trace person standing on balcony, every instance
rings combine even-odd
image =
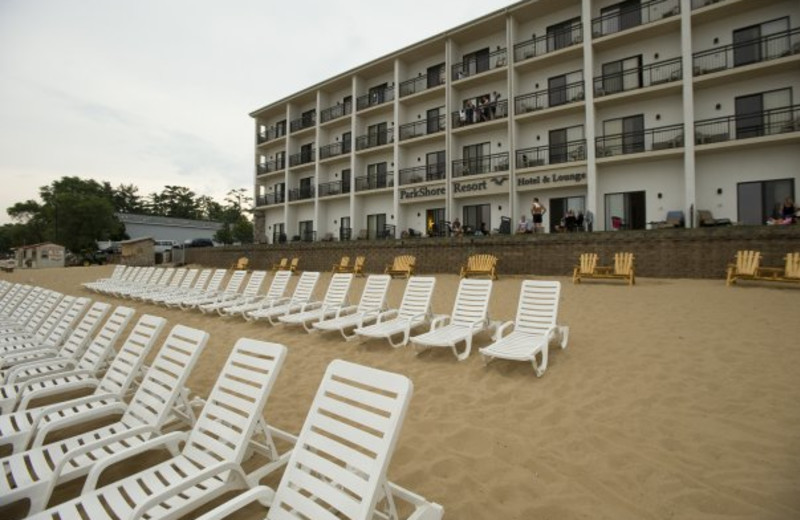
[[[538,233],[543,232],[543,216],[547,211],[545,207],[540,203],[538,198],[534,198],[531,208],[531,212],[533,220],[534,230],[533,228],[534,233]]]

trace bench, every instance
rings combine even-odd
[[[497,279],[496,271],[497,257],[490,254],[477,254],[468,257],[466,265],[461,267],[460,276],[462,278],[467,278],[475,276],[489,276],[493,281]]]

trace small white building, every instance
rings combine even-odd
[[[65,247],[49,242],[45,242],[36,244],[21,246],[16,249],[16,264],[18,268],[40,268],[61,267],[65,266]]]

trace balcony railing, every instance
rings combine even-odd
[[[279,171],[285,170],[285,159],[274,159],[276,160],[267,161],[263,163],[259,163],[257,166],[257,172],[259,175]]]
[[[275,244],[284,243],[287,241],[287,237],[286,233],[279,230],[275,230],[274,232],[273,230],[272,243]]]
[[[705,6],[720,2],[721,0],[692,0],[691,5],[692,9],[698,9]]]
[[[477,107],[469,107],[452,113],[451,116],[453,129],[467,126],[478,123],[487,122],[492,120],[506,118],[508,115],[508,100],[502,100],[500,101],[490,102],[478,105]]]
[[[315,151],[312,147],[310,150],[302,151],[298,153],[292,154],[289,158],[289,163],[290,167],[298,166],[299,165],[313,162],[315,155]]]
[[[400,141],[444,131],[446,126],[446,116],[443,114],[435,118],[432,118],[402,125],[399,128],[399,137]]]
[[[321,123],[325,123],[332,120],[337,119],[346,115],[350,114],[352,111],[352,104],[346,104],[338,103],[338,104],[322,110],[320,112],[320,119]]]
[[[317,234],[315,230],[308,229],[304,229],[299,232],[299,237],[300,241],[305,242],[312,242],[316,241],[316,236]]]
[[[340,241],[351,240],[352,236],[352,228],[350,227],[341,227],[339,230],[339,239]]]
[[[520,114],[551,107],[558,106],[580,101],[584,99],[584,82],[580,81],[566,85],[563,87],[539,91],[519,96],[515,98],[515,114]]]
[[[596,18],[592,19],[592,33],[594,37],[604,36],[625,30],[634,27],[654,22],[680,13],[680,0],[653,0],[618,11],[606,14]]]
[[[379,189],[394,187],[394,176],[393,172],[389,171],[390,172],[371,174],[355,178],[356,184],[356,192]]]
[[[320,160],[324,159],[350,153],[352,146],[349,141],[345,141],[333,143],[319,148]]]
[[[586,160],[585,139],[571,141],[566,143],[549,145],[529,148],[516,151],[516,168],[525,168]]]
[[[432,181],[445,179],[446,175],[446,163],[437,163],[428,165],[410,168],[401,169],[399,172],[399,182],[401,186],[404,185],[419,183],[427,181]]]
[[[719,47],[699,52],[693,54],[693,75],[697,76],[748,64],[762,62],[800,53],[800,27],[791,30],[765,36],[760,38]]]
[[[463,61],[452,66],[452,80],[458,80],[477,75],[496,68],[505,67],[507,64],[507,49],[499,49],[484,57],[474,57]]]
[[[288,191],[289,201],[297,201],[302,200],[313,199],[315,195],[315,191],[313,186],[307,186],[309,187],[291,189]]]
[[[374,133],[357,137],[356,142],[356,150],[358,151],[367,149],[391,143],[393,142],[393,128],[389,128],[384,131]]]
[[[334,195],[345,194],[350,192],[350,181],[341,181],[335,181],[324,183],[320,183],[318,186],[318,193],[319,197],[322,197]]]
[[[407,96],[421,92],[427,89],[436,87],[445,83],[445,70],[443,66],[437,75],[433,76],[426,74],[401,82],[399,88],[401,98]]]
[[[518,43],[514,45],[514,58],[515,62],[543,55],[565,48],[582,43],[582,23],[577,23],[563,30],[551,32],[543,36],[533,38],[529,40]]]
[[[381,90],[376,90],[370,93],[357,97],[357,110],[361,110],[386,103],[394,99],[394,87],[387,87]]]
[[[313,127],[316,122],[316,113],[311,113],[311,114],[303,116],[290,122],[290,131],[295,132],[306,128]]]
[[[256,206],[263,206],[279,204],[285,202],[285,197],[283,192],[273,192],[257,196],[256,201]]]
[[[453,177],[460,177],[495,172],[507,171],[509,168],[509,156],[507,152],[466,159],[456,160],[452,162],[453,172]]]
[[[276,127],[264,128],[260,129],[258,133],[257,140],[258,144],[260,144],[276,139],[280,137],[285,136],[285,125],[281,127]]]
[[[742,139],[800,131],[800,104],[753,113],[737,115],[698,121],[695,122],[695,142],[700,145],[711,143],[728,141],[734,139]]]
[[[674,148],[680,148],[684,146],[683,124],[677,124],[634,132],[624,133],[598,137],[596,141],[596,157],[605,157]]]
[[[634,90],[654,85],[677,81],[682,78],[682,65],[679,57],[616,73],[594,77],[594,88],[595,96],[599,97],[625,91]]]

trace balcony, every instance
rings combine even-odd
[[[529,112],[568,104],[584,100],[584,82],[580,81],[566,85],[563,87],[539,91],[519,96],[515,98],[515,114],[519,115]]]
[[[352,148],[350,141],[345,141],[333,143],[319,148],[319,156],[320,160],[338,156],[350,153]]]
[[[261,144],[277,139],[277,138],[285,136],[285,125],[280,127],[261,128],[257,135],[257,144]]]
[[[444,131],[446,127],[446,115],[441,115],[437,117],[406,124],[399,126],[399,137],[400,141],[432,134]]]
[[[393,172],[389,171],[390,172],[369,174],[365,176],[355,177],[356,185],[356,192],[359,192],[386,188],[390,188],[394,186],[394,177]]]
[[[310,113],[301,117],[290,122],[290,131],[293,133],[304,129],[313,127],[316,122],[316,113]]]
[[[290,167],[298,166],[304,164],[314,162],[315,149],[311,148],[311,149],[301,151],[301,152],[293,154],[289,157],[289,163]]]
[[[283,192],[273,192],[261,195],[256,197],[256,206],[266,206],[271,205],[280,204],[285,202],[285,197]]]
[[[423,166],[401,169],[399,173],[399,182],[401,186],[429,181],[443,180],[446,176],[446,163],[438,163]]]
[[[468,107],[459,111],[456,111],[451,114],[453,128],[460,128],[472,125],[478,123],[488,122],[493,120],[506,118],[508,115],[508,100],[490,102],[481,104],[476,107]]]
[[[800,53],[800,28],[796,28],[789,31],[770,35],[744,42],[722,46],[693,54],[693,76],[698,76],[746,65],[768,61],[791,55]]]
[[[456,160],[452,162],[453,174],[453,178],[496,172],[504,172],[509,170],[509,154],[506,152],[468,159]]]
[[[720,2],[722,0],[692,0],[691,2],[691,6],[692,10],[698,9],[712,4]]]
[[[653,0],[620,11],[606,14],[596,18],[592,19],[592,33],[595,38],[615,33],[677,15],[680,13],[680,0]]]
[[[320,111],[320,120],[321,124],[343,117],[352,113],[352,104],[346,104],[338,103],[337,105],[324,109]]]
[[[586,143],[586,139],[580,139],[561,144],[548,145],[517,150],[515,160],[516,168],[521,169],[547,165],[581,161],[586,159],[585,147]]]
[[[361,96],[357,98],[357,110],[361,110],[372,107],[384,104],[393,100],[394,100],[394,87],[388,87],[384,89],[375,90],[367,94]]]
[[[723,117],[698,121],[695,122],[695,141],[697,145],[701,145],[720,142],[781,134],[800,131],[800,104],[761,112]]]
[[[415,94],[444,84],[445,82],[445,69],[441,68],[439,73],[433,77],[426,74],[401,82],[399,88],[401,98]]]
[[[598,158],[669,149],[682,148],[684,145],[683,124],[677,124],[634,132],[616,134],[598,137],[596,141],[596,154]]]
[[[680,58],[674,58],[617,73],[594,77],[594,90],[596,98],[621,92],[635,90],[660,84],[678,81],[682,78],[682,66]]]
[[[302,229],[297,237],[300,241],[305,242],[312,242],[316,241],[316,231],[312,229]]]
[[[582,24],[578,23],[569,28],[562,31],[555,31],[543,36],[518,43],[514,45],[514,63],[540,56],[565,48],[582,43]]]
[[[393,128],[388,128],[386,130],[375,132],[357,137],[356,142],[356,150],[359,151],[388,144],[393,142]]]
[[[335,181],[324,183],[320,183],[318,186],[318,193],[319,197],[323,197],[350,193],[351,186],[349,180],[341,180],[339,181]]]
[[[257,164],[257,174],[260,175],[274,172],[281,171],[285,169],[285,159],[281,158]]]
[[[288,199],[290,202],[295,201],[313,199],[315,195],[315,191],[313,186],[309,186],[298,188],[288,190]]]
[[[486,56],[468,59],[452,66],[452,80],[456,81],[481,74],[490,70],[507,66],[507,49],[499,49]]]

